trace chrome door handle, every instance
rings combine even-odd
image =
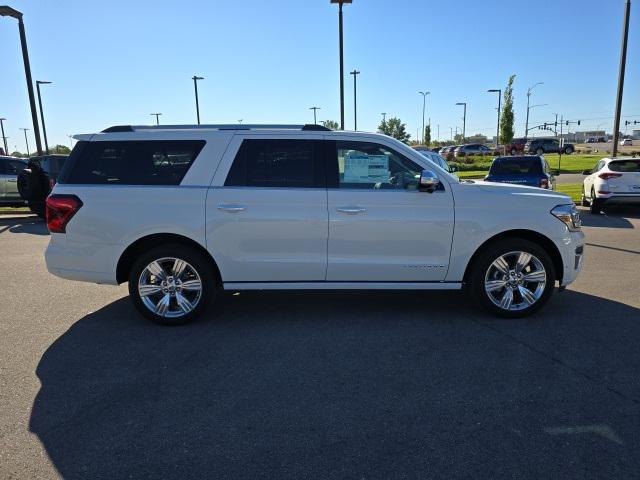
[[[8,179],[8,182],[15,183],[17,183],[17,179],[10,178],[12,179]]]
[[[339,212],[348,214],[353,215],[363,213],[367,212],[366,211],[366,209],[361,207],[338,207],[337,210]]]
[[[218,210],[223,211],[229,213],[238,213],[242,212],[246,210],[246,207],[241,205],[233,204],[224,204],[222,205],[218,205],[217,208]]]

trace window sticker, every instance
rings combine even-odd
[[[344,165],[344,183],[389,183],[389,155],[368,155],[364,153],[355,151],[346,153]]]

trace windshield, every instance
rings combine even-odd
[[[539,157],[514,157],[496,158],[492,164],[489,173],[497,175],[522,174],[541,174],[542,172],[541,162]]]
[[[640,160],[626,160],[622,161],[614,161],[609,163],[608,167],[611,171],[622,172],[640,172]]]

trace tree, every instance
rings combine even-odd
[[[503,95],[503,103],[500,121],[500,138],[497,140],[499,144],[506,144],[512,142],[514,135],[514,120],[515,120],[513,108],[513,83],[516,75],[511,75],[509,79]]]
[[[326,121],[322,121],[323,126],[325,126],[325,127],[333,130],[337,130],[339,129],[339,125],[337,121],[331,120],[324,120]]]
[[[378,127],[379,132],[385,134],[401,141],[407,144],[411,136],[406,131],[406,124],[402,123],[400,119],[395,117],[392,117],[385,121],[382,121]]]
[[[431,144],[431,127],[432,126],[428,125],[425,127],[423,144],[427,146],[430,146]]]
[[[27,157],[27,155],[22,153],[18,151],[15,151],[11,153],[11,156],[20,158]]]
[[[64,145],[59,144],[49,149],[51,153],[60,154],[68,154],[71,152],[70,148]]]

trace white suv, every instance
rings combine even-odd
[[[631,204],[640,205],[640,158],[624,157],[604,158],[597,162],[592,170],[586,170],[582,173],[588,176],[583,180],[582,201],[582,206],[590,206],[591,213],[599,214],[605,205],[618,204]]]
[[[183,324],[200,314],[221,289],[398,289],[437,290],[466,288],[479,305],[503,317],[519,317],[539,309],[550,297],[556,283],[563,287],[575,280],[582,264],[584,240],[577,211],[568,196],[536,188],[461,180],[436,166],[407,145],[383,135],[359,132],[332,131],[318,126],[201,125],[197,126],[112,127],[100,133],[80,136],[47,202],[47,219],[51,237],[45,258],[50,273],[68,279],[116,285],[128,281],[133,304],[144,316],[163,324]]]

